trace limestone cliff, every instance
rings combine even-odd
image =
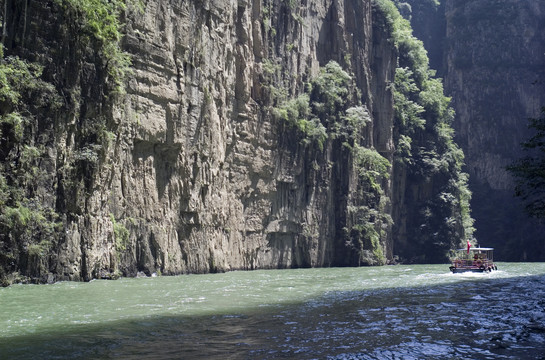
[[[31,164],[40,171],[39,183],[32,185],[31,201],[8,202],[4,218],[21,227],[2,238],[4,275],[14,273],[41,280],[105,278],[159,272],[163,274],[210,272],[244,269],[385,264],[394,257],[391,215],[400,204],[392,203],[391,165],[394,158],[394,114],[392,85],[397,64],[397,52],[381,13],[372,10],[371,0],[286,1],[282,0],[198,0],[188,1],[150,0],[141,2],[142,8],[131,5],[118,14],[125,25],[121,48],[131,56],[130,72],[124,79],[124,93],[115,85],[116,69],[123,69],[123,54],[112,53],[92,27],[83,29],[77,19],[86,8],[70,7],[63,1],[23,2],[4,0],[3,41],[7,54],[43,64],[42,80],[54,85],[61,97],[60,105],[29,113],[29,121],[37,125],[25,133],[33,147],[41,151]],[[21,228],[27,209],[41,211],[34,218],[48,223],[31,233]],[[3,143],[13,158],[22,145]],[[281,117],[293,110],[295,105],[301,118]],[[37,232],[50,236],[44,241]]]
[[[354,179],[350,155],[328,140],[323,151],[301,144],[293,130],[271,117],[269,108],[274,105],[274,90],[294,97],[329,60],[343,62],[346,54],[351,54],[356,81],[372,114],[374,97],[391,98],[384,85],[372,94],[369,56],[371,25],[370,3],[333,1],[322,4],[311,2],[304,6],[296,2],[234,2],[214,1],[177,3],[169,1],[149,2],[142,18],[136,14],[127,24],[126,49],[133,54],[135,72],[127,88],[128,93],[120,119],[124,141],[119,143],[121,158],[112,157],[111,191],[103,201],[109,201],[108,211],[130,231],[130,245],[121,255],[120,270],[131,273],[140,270],[173,273],[263,268],[344,265],[351,263],[342,232],[346,224],[347,198]],[[392,120],[385,114],[374,122],[375,131],[387,134],[376,145],[386,154],[393,152],[388,134]],[[92,261],[108,265],[112,260],[105,258]],[[379,67],[378,73],[388,73],[392,69]],[[392,56],[392,49],[386,48],[384,57]]]

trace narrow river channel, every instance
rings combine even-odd
[[[462,359],[543,359],[545,355],[545,263],[498,263],[498,271],[487,274],[449,274],[448,265],[387,266],[381,267],[277,270],[98,281],[87,283],[64,282],[50,285],[17,285],[0,289],[0,359]]]

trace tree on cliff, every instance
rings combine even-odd
[[[511,172],[516,180],[515,195],[521,197],[526,203],[526,210],[530,216],[538,218],[545,218],[545,107],[541,107],[541,117],[529,119],[529,128],[533,129],[535,133],[529,140],[521,144],[524,150],[528,151],[529,155],[519,160],[506,168]]]

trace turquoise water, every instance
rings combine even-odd
[[[276,270],[97,281],[86,283],[65,282],[49,285],[17,285],[0,289],[0,359],[173,359],[212,358],[231,359],[420,359],[424,358],[533,359],[545,354],[545,263],[498,263],[499,270],[488,274],[451,274],[446,265],[386,266],[382,267]]]

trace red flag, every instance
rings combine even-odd
[[[467,252],[469,255],[471,245],[468,239],[467,241]]]

